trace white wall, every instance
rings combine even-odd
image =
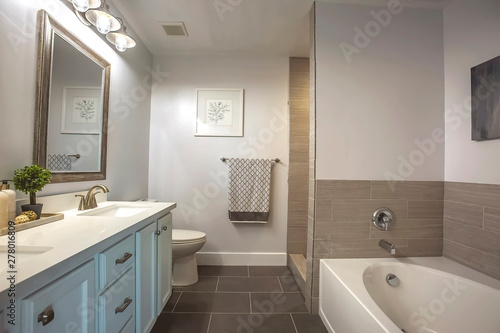
[[[207,233],[207,243],[201,252],[212,252],[218,254],[200,257],[200,263],[246,264],[285,263],[286,237],[288,140],[287,133],[288,58],[276,57],[177,56],[173,57],[155,57],[154,64],[170,74],[163,83],[153,90],[152,97],[150,161],[149,196],[164,201],[176,201],[179,207],[174,211],[174,228],[199,230]],[[272,184],[271,215],[269,223],[265,225],[235,225],[229,222],[227,210],[227,166],[219,159],[223,157],[239,157],[280,158],[282,162],[273,167]],[[195,137],[196,101],[196,88],[245,88],[244,137]],[[265,255],[249,254],[254,252],[265,253]]]
[[[40,9],[45,9],[57,20],[89,46],[93,48],[111,64],[110,117],[111,126],[108,141],[108,157],[107,180],[100,182],[85,182],[47,185],[41,195],[69,192],[88,189],[96,183],[106,184],[110,189],[109,199],[129,200],[147,196],[150,94],[143,86],[152,84],[146,67],[152,65],[152,56],[145,46],[136,38],[138,46],[121,54],[92,30],[82,25],[63,1],[55,0],[1,0],[0,5],[0,86],[1,115],[0,144],[0,179],[12,179],[14,170],[32,164],[33,134],[36,69],[36,12]],[[128,31],[135,36],[130,26]]]
[[[500,55],[500,2],[496,0],[457,0],[450,3],[444,10],[445,93],[446,121],[446,150],[445,179],[449,181],[500,184],[500,140],[477,142],[471,141],[470,97],[471,89],[470,68],[479,64]]]
[[[316,47],[317,63],[316,67],[317,113],[317,179],[375,179],[442,180],[444,167],[443,120],[444,101],[442,11],[408,8],[395,8],[389,19],[384,15],[378,24],[371,11],[378,13],[382,10],[389,13],[388,8],[358,5],[346,5],[316,2]],[[434,128],[440,129],[439,144],[432,139]],[[363,39],[354,28],[370,29]],[[420,149],[415,141],[428,143]],[[347,58],[342,50],[346,50]]]

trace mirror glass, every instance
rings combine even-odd
[[[35,115],[35,140],[34,163],[49,169],[53,173],[52,182],[64,182],[105,179],[107,117],[109,93],[109,75],[110,65],[105,60],[62,27],[45,12],[39,11],[39,49],[37,91],[37,107]]]

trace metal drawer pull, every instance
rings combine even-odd
[[[52,306],[48,306],[43,312],[38,315],[38,322],[42,322],[43,326],[45,326],[51,322],[54,318],[55,314],[53,308],[52,310]]]
[[[132,299],[128,297],[124,299],[124,301],[123,305],[120,306],[115,309],[115,314],[124,312],[127,308],[132,302]]]
[[[156,230],[154,234],[158,236],[160,236],[161,232],[162,231],[158,230],[157,231]]]
[[[162,230],[165,231],[169,230],[168,229],[168,227],[166,226],[162,226]]]
[[[122,258],[118,259],[116,259],[115,264],[116,265],[125,263],[125,262],[133,256],[131,253],[127,252],[126,252]]]

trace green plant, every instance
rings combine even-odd
[[[30,204],[36,204],[36,192],[41,191],[44,186],[50,182],[51,178],[51,174],[49,170],[41,167],[37,165],[30,165],[32,166],[27,166],[23,169],[19,169],[14,171],[14,176],[13,180],[15,189],[19,190],[30,196]]]

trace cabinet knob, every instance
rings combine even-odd
[[[125,263],[125,262],[133,256],[131,253],[127,252],[126,252],[122,258],[116,259],[115,264],[116,265]]]
[[[45,326],[51,322],[54,318],[55,314],[53,308],[52,310],[52,306],[48,306],[43,312],[38,315],[38,322],[42,322],[43,326]]]
[[[165,231],[169,230],[168,229],[168,226],[162,226],[162,230]]]
[[[124,312],[127,308],[132,302],[132,299],[128,297],[124,299],[124,303],[120,306],[115,309],[115,314],[119,313]]]
[[[155,235],[159,236],[161,233],[160,229],[159,231],[158,229],[156,232],[155,230]]]

